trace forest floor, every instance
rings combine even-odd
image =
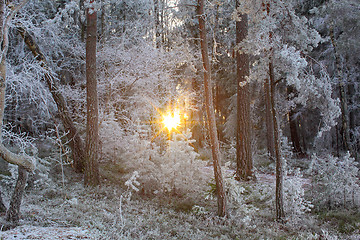
[[[140,193],[133,194],[131,198],[127,198],[124,182],[117,182],[103,176],[101,188],[84,188],[80,177],[67,168],[63,179],[60,171],[52,173],[53,175],[47,182],[35,181],[33,186],[29,187],[24,197],[21,212],[21,218],[19,226],[11,230],[0,232],[0,239],[118,239],[330,239],[339,239],[360,240],[360,229],[344,234],[339,232],[337,226],[332,224],[331,221],[325,221],[310,213],[288,217],[284,223],[277,223],[274,218],[275,213],[273,201],[269,194],[272,195],[275,178],[272,174],[258,174],[258,181],[247,184],[252,186],[253,192],[246,195],[238,205],[229,199],[229,215],[223,219],[216,216],[216,199],[206,199],[203,193],[196,195],[172,195],[168,194],[148,195]],[[9,200],[11,189],[3,192],[5,202]],[[210,176],[211,168],[207,168],[204,173]],[[308,179],[304,179],[304,185],[308,184]]]

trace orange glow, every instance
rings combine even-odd
[[[166,128],[170,131],[173,129],[176,129],[180,124],[180,114],[179,110],[177,110],[173,113],[167,113],[167,114],[163,116],[163,120],[162,122]]]

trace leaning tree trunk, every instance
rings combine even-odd
[[[13,226],[18,224],[20,217],[20,209],[23,193],[24,192],[27,180],[28,173],[27,172],[23,167],[19,166],[18,169],[18,177],[17,181],[10,204],[9,208],[6,214],[6,221],[8,221]]]
[[[253,165],[251,147],[251,129],[250,102],[249,85],[247,78],[249,75],[249,57],[247,54],[237,51],[236,55],[237,69],[237,125],[236,160],[237,163],[236,174],[238,178],[246,181],[253,178]],[[240,16],[241,20],[236,22],[236,43],[239,44],[247,37],[248,31],[248,17],[245,13]],[[239,0],[236,0],[236,9],[239,5]]]
[[[18,25],[18,31],[24,40],[26,44],[32,52],[35,58],[45,70],[45,74],[44,78],[46,83],[53,98],[57,106],[60,117],[66,132],[68,132],[67,137],[69,140],[69,145],[72,151],[73,163],[73,167],[76,172],[83,172],[84,168],[84,146],[83,142],[75,125],[73,121],[67,105],[66,101],[61,92],[57,83],[48,66],[47,67],[46,59],[39,47],[31,35],[22,27]]]
[[[87,10],[87,25],[86,48],[86,73],[87,105],[87,113],[86,136],[86,142],[85,155],[86,153],[84,184],[94,186],[99,185],[100,182],[99,177],[98,161],[99,151],[99,137],[98,130],[99,126],[98,117],[98,107],[97,90],[96,67],[96,51],[97,29],[97,16],[95,8],[91,7]],[[95,0],[91,0],[90,3],[95,4]]]
[[[215,117],[213,102],[211,78],[211,71],[208,53],[208,47],[206,34],[206,30],[204,17],[204,0],[198,0],[198,14],[200,37],[201,51],[203,63],[204,71],[204,81],[205,101],[205,105],[207,114],[208,126],[212,151],[213,162],[215,179],[216,183],[216,188],[218,207],[218,216],[225,216],[226,212],[226,200],[221,169],[220,162],[220,150],[217,132]]]

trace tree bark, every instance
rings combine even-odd
[[[37,44],[33,38],[25,29],[18,25],[18,31],[33,54],[36,60],[40,62],[42,67],[46,70],[44,79],[55,102],[57,106],[60,117],[66,132],[68,132],[67,138],[70,140],[69,145],[72,150],[73,162],[74,160],[73,167],[76,172],[83,172],[84,168],[84,146],[83,142],[75,125],[73,121],[67,105],[66,101],[63,96],[55,79],[49,70],[47,65],[45,56],[43,54]]]
[[[23,193],[24,193],[27,180],[28,173],[27,172],[23,167],[19,166],[18,169],[18,177],[17,181],[12,198],[11,199],[10,205],[8,210],[6,214],[6,221],[10,223],[11,226],[14,226],[18,224],[20,217],[20,209]]]
[[[221,169],[220,162],[220,150],[217,132],[214,109],[212,92],[211,73],[210,63],[208,53],[208,46],[206,33],[204,7],[204,0],[198,0],[198,14],[200,37],[200,41],[204,72],[204,82],[205,100],[205,104],[209,129],[211,147],[212,149],[213,165],[216,184],[216,188],[218,208],[218,215],[222,217],[226,215],[226,200]]]
[[[85,151],[86,155],[85,168],[84,184],[87,185],[94,186],[99,185],[100,181],[99,176],[98,162],[99,152],[99,137],[98,130],[99,126],[98,119],[98,103],[97,90],[96,67],[96,52],[97,30],[97,16],[95,8],[90,7],[87,11],[87,25],[86,48],[86,79],[87,101],[87,113],[86,136],[86,144]],[[95,0],[91,0],[90,3],[95,4]]]
[[[237,165],[236,174],[238,178],[246,181],[253,178],[253,166],[251,146],[251,128],[250,103],[249,84],[247,80],[249,73],[249,57],[247,54],[236,51],[237,73],[237,139],[236,148],[237,152],[236,157]],[[236,43],[238,44],[246,38],[248,33],[248,17],[245,13],[239,17],[241,17],[241,21],[236,21]],[[239,5],[239,0],[236,0],[236,9]]]

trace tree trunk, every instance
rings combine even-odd
[[[267,150],[271,160],[275,162],[276,157],[275,156],[274,134],[273,129],[272,112],[271,108],[270,91],[270,87],[269,78],[266,78],[264,84],[265,105],[265,112],[266,130]]]
[[[236,174],[238,178],[246,181],[253,178],[253,167],[251,147],[251,126],[250,119],[251,121],[250,110],[250,103],[249,84],[247,80],[249,73],[249,56],[244,53],[240,53],[237,50],[236,54],[237,70],[237,139],[236,148],[237,152],[236,157],[237,165]],[[246,38],[248,33],[248,16],[245,14],[241,15],[241,21],[236,21],[236,43],[238,44]],[[238,0],[236,2],[236,8],[240,5]]]
[[[80,30],[80,34],[81,40],[83,43],[85,39],[86,28],[86,25],[84,21],[83,20],[82,16],[84,13],[85,6],[84,1],[86,0],[80,0],[79,3],[80,12],[79,13],[79,21],[80,27],[79,25]]]
[[[271,91],[270,98],[272,113],[273,124],[274,134],[274,140],[276,163],[276,217],[278,221],[282,221],[284,219],[285,215],[283,204],[283,164],[280,149],[279,132],[278,128],[277,115],[275,103],[275,87],[274,70],[271,57],[270,59],[269,66],[269,71]]]
[[[154,2],[154,12],[155,30],[155,46],[156,48],[160,48],[161,44],[161,36],[160,29],[161,31],[160,20],[160,13],[159,4],[159,0],[153,0]]]
[[[103,0],[101,2],[101,15],[100,19],[101,35],[100,40],[103,46],[104,42],[105,44],[106,36],[106,22],[105,24],[106,14],[105,1]]]
[[[331,42],[333,46],[334,50],[335,60],[336,69],[337,69],[336,75],[339,82],[340,101],[341,105],[342,119],[341,117],[342,125],[342,137],[344,149],[346,151],[350,151],[352,155],[353,154],[350,137],[349,124],[349,115],[347,99],[345,87],[345,82],[343,78],[343,75],[340,63],[341,62],[339,53],[337,52],[337,48],[334,35],[333,26],[331,26],[330,29],[330,34]]]
[[[216,188],[218,207],[218,215],[222,217],[226,215],[226,200],[221,169],[220,162],[220,150],[217,132],[215,117],[213,102],[211,76],[211,71],[208,53],[208,46],[206,34],[206,30],[204,16],[204,0],[198,0],[198,14],[200,37],[201,51],[203,63],[204,73],[204,82],[205,100],[205,104],[207,115],[212,152],[214,171],[215,178],[216,184]]]
[[[298,121],[296,118],[296,112],[294,108],[289,109],[288,118],[290,131],[290,135],[293,148],[293,153],[297,155],[298,156],[302,156],[303,154],[303,152],[301,146],[299,133],[298,128]],[[294,96],[291,96],[295,94],[296,94],[296,90],[292,87],[290,85],[287,89],[288,100],[290,101]]]
[[[87,11],[87,25],[86,48],[86,79],[87,101],[87,113],[86,136],[86,146],[85,150],[86,154],[84,184],[87,185],[94,186],[99,185],[100,181],[99,176],[98,162],[99,150],[99,141],[98,130],[99,126],[98,119],[98,103],[97,90],[96,67],[96,52],[97,30],[97,16],[95,8],[90,7]],[[95,4],[95,0],[91,0],[90,3]]]
[[[82,140],[69,112],[68,107],[66,101],[61,93],[58,85],[48,68],[45,57],[38,46],[33,38],[25,29],[18,25],[18,31],[24,40],[26,44],[32,52],[35,58],[40,62],[42,67],[46,70],[45,76],[45,80],[51,94],[57,106],[60,117],[66,132],[68,132],[67,138],[70,140],[69,143],[70,147],[72,150],[73,162],[74,160],[73,167],[76,172],[83,172],[84,168],[84,145]]]
[[[6,221],[10,223],[11,226],[14,226],[18,224],[20,217],[20,209],[23,193],[24,193],[27,180],[28,173],[27,172],[23,167],[19,166],[18,169],[18,177],[17,181],[12,198],[11,199],[10,205],[8,210],[6,214]]]
[[[268,68],[269,72],[270,96],[270,103],[272,116],[274,139],[274,145],[276,165],[276,182],[275,197],[276,213],[276,217],[277,221],[282,221],[285,217],[284,207],[283,200],[283,165],[280,148],[279,132],[277,119],[277,115],[275,101],[275,79],[273,62],[272,58],[273,50],[271,47],[269,54],[270,54]],[[267,15],[270,15],[270,7],[271,7],[269,2],[267,2],[265,7],[266,9]],[[270,30],[269,35],[269,42],[272,43],[273,34]]]
[[[6,208],[3,202],[1,188],[0,191],[0,216],[5,213],[6,213]]]
[[[270,80],[269,78],[265,78],[264,86],[265,104],[265,111],[266,125],[266,129],[267,149],[271,160],[275,161],[276,157],[275,150],[273,124],[272,116],[271,99],[271,93]],[[268,16],[270,13],[270,3],[263,1],[262,5],[263,7],[263,11],[267,11],[266,12]],[[270,32],[269,35],[269,40],[271,41],[272,34]]]
[[[291,142],[292,140],[293,151],[296,155],[300,156],[304,154],[303,153],[301,146],[299,133],[298,128],[298,122],[295,116],[296,114],[296,112],[295,111],[291,109],[288,114],[289,114],[289,123]]]

